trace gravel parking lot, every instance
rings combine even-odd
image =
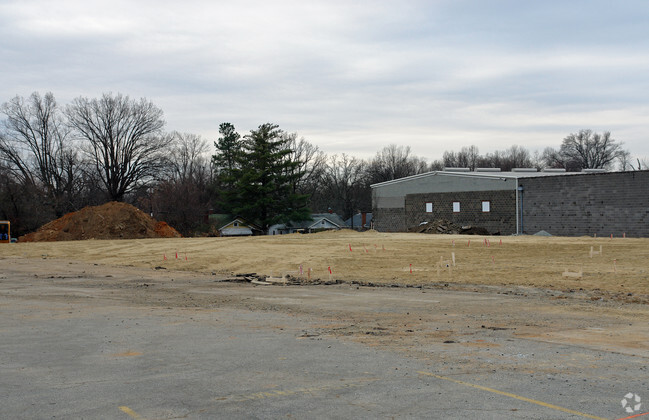
[[[327,286],[263,286],[226,282],[218,276],[128,267],[113,267],[60,259],[30,259],[2,258],[4,270],[0,278],[0,368],[3,403],[0,407],[1,418],[113,418],[160,419],[183,418],[557,418],[627,418],[646,414],[645,401],[649,401],[648,358],[649,326],[646,305],[560,296],[532,288],[477,288],[473,290],[379,287],[362,287],[348,284]]]

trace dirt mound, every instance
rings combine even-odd
[[[35,232],[19,237],[19,242],[33,242],[64,241],[94,239],[128,239],[151,238],[165,238],[182,237],[179,233],[165,222],[158,222],[140,210],[129,204],[118,202],[110,202],[100,206],[86,207],[76,212],[69,213],[58,219],[44,225]]]

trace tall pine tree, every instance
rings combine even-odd
[[[216,172],[215,183],[215,187],[217,198],[217,207],[222,211],[228,213],[233,213],[236,202],[236,185],[240,167],[239,162],[239,158],[242,148],[242,142],[240,134],[237,133],[233,124],[225,122],[219,125],[219,132],[222,136],[214,143],[216,148],[216,154],[212,156],[212,163]]]
[[[248,220],[257,223],[266,233],[271,225],[291,221],[298,221],[309,220],[310,212],[307,206],[308,195],[298,194],[294,192],[293,186],[298,178],[304,175],[299,171],[300,163],[290,160],[291,150],[288,145],[288,139],[276,124],[266,123],[253,130],[243,138],[242,149],[237,158],[238,166],[234,171],[236,179],[233,212]]]

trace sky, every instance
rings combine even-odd
[[[582,129],[608,132],[637,158],[649,160],[649,2],[645,0],[598,1],[444,0],[345,1],[331,0],[272,1],[132,0],[0,0],[0,103],[36,92],[52,92],[61,106],[80,96],[94,98],[106,93],[121,93],[134,99],[147,98],[164,111],[167,130],[199,134],[211,143],[219,137],[218,124],[230,121],[242,135],[269,121],[304,138],[329,154],[347,154],[367,159],[389,144],[409,146],[414,154],[430,161],[440,158],[444,151],[475,145],[483,154],[519,145],[532,151],[559,146],[563,138]]]

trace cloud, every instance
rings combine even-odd
[[[558,145],[564,136],[579,129],[610,130],[634,152],[649,155],[644,136],[648,128],[646,91],[649,86],[649,30],[646,26],[649,9],[644,1],[631,1],[614,5],[601,1],[523,3],[515,1],[288,1],[266,2],[249,0],[236,2],[184,1],[56,1],[21,0],[0,2],[1,101],[38,91],[53,91],[61,104],[79,95],[93,97],[112,91],[150,99],[164,109],[169,129],[194,132],[215,140],[219,122],[231,121],[243,132],[269,121],[299,133],[328,152],[371,154],[389,143],[411,145],[414,152],[433,160],[446,150],[476,143],[484,152],[517,144],[533,148]]]

